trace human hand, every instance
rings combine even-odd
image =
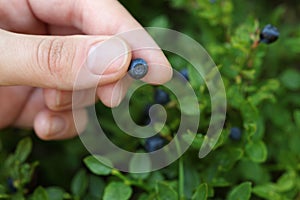
[[[162,84],[171,78],[172,71],[166,58],[160,50],[145,49],[151,40],[145,31],[139,31],[141,40],[136,40],[130,37],[112,38],[113,35],[136,29],[142,29],[141,25],[115,0],[79,0],[75,1],[69,0],[62,1],[58,0],[41,1],[37,0],[12,0],[8,1],[0,0],[0,38],[0,71],[1,75],[0,82],[0,127],[12,126],[25,127],[34,127],[35,131],[40,138],[48,140],[53,139],[63,139],[75,136],[77,133],[71,112],[77,112],[82,118],[82,124],[78,125],[79,131],[83,130],[87,122],[87,118],[84,107],[94,103],[85,101],[84,94],[98,83],[96,98],[100,99],[107,106],[117,106],[126,93],[128,84],[124,77],[131,59],[141,57],[149,63],[149,73],[141,80],[155,84]],[[72,91],[78,70],[86,68],[87,80],[79,87],[83,98],[81,103],[76,110],[72,110]],[[112,59],[119,55],[123,55],[110,65],[105,67],[103,60]],[[94,48],[93,55],[88,51],[97,44],[100,48]],[[160,68],[151,65],[151,63],[158,63]],[[119,96],[115,97],[112,93],[113,89]],[[138,49],[142,50],[131,52],[131,49]]]

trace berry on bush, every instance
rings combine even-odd
[[[157,150],[161,148],[166,144],[166,140],[162,137],[158,135],[156,135],[152,137],[146,139],[145,144],[145,150],[148,152],[152,152]]]
[[[179,73],[188,81],[189,81],[189,77],[188,70],[186,68],[179,71]]]
[[[17,188],[14,186],[14,182],[12,178],[8,178],[7,181],[7,185],[10,193],[16,193],[17,192]]]
[[[154,95],[154,99],[155,103],[157,103],[163,105],[167,104],[170,100],[169,94],[164,91],[165,90],[160,89],[156,89]]]
[[[144,62],[146,61],[140,58],[138,58],[133,60],[132,60],[128,69],[128,72],[131,77],[135,79],[140,79],[142,78],[147,74],[148,70],[148,66],[146,62]]]
[[[141,124],[144,125],[149,125],[151,121],[150,117],[149,116],[150,109],[152,105],[153,104],[147,104],[144,108],[142,114],[141,120],[142,120]]]
[[[241,138],[242,133],[240,129],[241,128],[236,127],[232,127],[234,128],[231,128],[229,136],[232,140],[240,140]]]
[[[260,41],[258,42],[267,43],[265,44],[270,44],[274,42],[278,39],[280,33],[279,32],[277,28],[269,24],[267,25],[263,28],[263,29],[260,34]]]

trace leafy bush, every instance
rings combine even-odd
[[[0,136],[0,199],[47,199],[51,200],[66,199],[90,199],[119,200],[134,199],[143,200],[158,199],[162,200],[189,199],[197,200],[208,199],[227,199],[231,200],[262,199],[278,200],[299,198],[300,184],[299,170],[300,156],[300,108],[300,67],[300,28],[297,16],[299,12],[299,5],[297,1],[249,1],[244,2],[236,0],[193,0],[143,1],[134,0],[121,2],[145,26],[154,26],[171,28],[187,34],[202,44],[209,53],[219,68],[225,85],[228,104],[225,125],[217,144],[209,155],[201,160],[197,157],[208,126],[210,117],[210,97],[205,84],[193,76],[193,68],[190,64],[174,55],[166,53],[174,69],[180,70],[187,68],[191,85],[196,92],[201,110],[201,122],[196,138],[189,149],[178,161],[163,169],[149,173],[135,174],[125,173],[106,167],[90,156],[78,138],[72,140],[51,142],[40,141],[31,131],[15,129],[2,130]],[[132,151],[144,151],[145,140],[133,138],[124,134],[115,126],[110,109],[99,103],[95,107],[101,111],[101,124],[110,135],[110,139],[124,149]],[[154,92],[154,86],[144,86],[131,100],[136,106],[130,110],[132,115],[136,120],[142,120],[144,107],[154,101],[150,97]],[[179,115],[176,99],[172,98],[166,106],[167,112],[172,114],[160,134],[166,141],[172,139]],[[258,44],[260,30],[267,24],[273,24],[280,30],[280,39],[273,44]],[[189,132],[184,137],[189,140]],[[233,137],[232,128],[235,132]],[[239,134],[236,130],[241,130]]]

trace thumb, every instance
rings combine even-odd
[[[0,29],[0,85],[26,85],[35,87],[52,88],[63,90],[72,90],[79,73],[81,79],[77,85],[78,89],[84,89],[106,84],[114,82],[124,76],[126,72],[131,59],[131,54],[128,46],[125,41],[117,37],[103,36],[86,36],[82,35],[70,36],[42,36],[18,34],[5,31]]]

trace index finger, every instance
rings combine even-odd
[[[154,84],[161,84],[167,82],[172,76],[172,70],[166,57],[154,41],[142,27],[118,1],[114,0],[75,0],[50,0],[46,1],[34,0],[29,0],[29,3],[35,16],[41,20],[50,24],[69,26],[73,26],[79,29],[86,34],[93,35],[119,35],[127,41],[133,52],[132,51],[133,58],[143,58],[148,63],[149,67],[148,74],[142,79],[145,81]]]

